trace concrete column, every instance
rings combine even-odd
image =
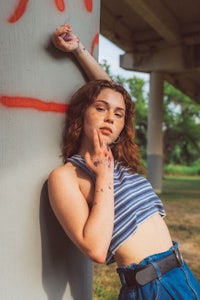
[[[150,75],[150,90],[149,105],[148,120],[147,143],[147,176],[155,191],[159,193],[162,191],[162,185],[163,163],[163,135],[162,131],[163,113],[163,78],[162,73],[156,72],[152,72]]]
[[[0,1],[0,300],[91,300],[92,296],[92,264],[72,243],[67,237],[58,223],[49,205],[46,181],[52,169],[62,164],[60,156],[60,140],[69,96],[85,82],[85,76],[81,73],[77,63],[72,60],[72,55],[59,51],[52,46],[50,38],[56,27],[66,22],[71,24],[73,29],[94,56],[98,56],[98,39],[100,12],[100,1],[60,0],[34,1],[22,0]]]

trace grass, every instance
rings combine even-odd
[[[200,282],[200,213],[200,178],[193,178],[181,177],[183,178],[165,177],[163,184],[164,189],[161,197],[164,203],[167,213],[166,221],[167,223],[173,239],[175,239],[179,242],[179,246],[182,252],[185,259],[194,273]]]
[[[164,204],[168,216],[165,219],[171,233],[172,239],[177,240],[180,248],[186,261],[199,281],[200,281],[200,206],[200,177],[180,177],[166,176],[163,180],[163,192],[160,196]],[[109,266],[94,264],[94,274],[93,297],[94,300],[115,300],[117,299],[120,287],[120,283],[115,270],[116,266],[115,263]]]

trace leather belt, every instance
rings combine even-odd
[[[118,268],[117,271],[119,275],[122,285],[124,285],[124,284],[129,287],[136,285],[142,285],[142,286],[158,278],[158,276],[153,265],[151,263],[147,265],[146,266],[134,269],[133,270],[127,269]],[[174,268],[179,267],[183,265],[183,259],[181,254],[179,250],[175,249],[173,253],[166,257],[161,260],[153,262],[157,265],[159,271],[162,275],[168,272]]]

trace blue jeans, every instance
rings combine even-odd
[[[200,300],[200,285],[197,280],[192,273],[185,262],[184,262],[182,266],[176,267],[163,275],[158,274],[158,278],[142,286],[138,284],[132,287],[128,287],[123,281],[120,293],[118,300],[171,300],[169,299],[178,300]],[[132,264],[128,266],[124,266],[117,268],[118,274],[122,273],[124,269],[134,270],[136,268],[145,266],[153,262],[155,266],[156,264],[154,263],[170,255],[174,250],[178,248],[178,244],[175,242],[172,248],[168,251],[153,255],[146,258],[139,264]]]

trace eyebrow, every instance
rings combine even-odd
[[[97,101],[93,103],[97,103],[100,102],[104,104],[108,107],[110,107],[110,105],[107,101],[103,100],[99,100],[101,99],[97,100]],[[116,110],[120,110],[124,112],[125,112],[125,109],[121,107],[116,107]]]

